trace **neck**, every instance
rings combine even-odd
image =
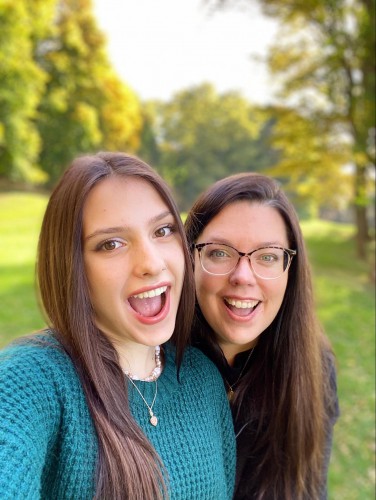
[[[131,344],[133,345],[128,345],[121,348],[117,347],[120,365],[124,372],[128,372],[139,377],[141,379],[148,377],[156,365],[155,358],[155,346],[147,346],[139,344]]]
[[[235,359],[236,355],[242,352],[247,351],[252,348],[256,345],[255,341],[249,343],[244,345],[240,345],[225,343],[219,343],[219,345],[227,361],[228,365],[232,367],[234,364]]]

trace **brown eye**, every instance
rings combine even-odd
[[[170,235],[174,232],[172,227],[170,225],[166,225],[156,230],[155,235],[158,237],[162,237],[160,238],[166,237]]]
[[[118,241],[114,240],[109,240],[105,242],[104,242],[102,246],[103,249],[107,251],[111,251],[116,249],[120,247],[121,245],[122,244]]]

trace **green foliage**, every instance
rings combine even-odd
[[[263,112],[253,107],[237,93],[229,93],[218,95],[212,85],[204,84],[177,93],[168,103],[155,103],[155,113],[154,134],[159,150],[158,167],[164,177],[174,186],[181,208],[186,210],[202,189],[218,179],[237,172],[253,170],[261,170],[274,164],[276,154],[268,145],[269,130],[271,125]]]
[[[353,197],[352,186],[353,181],[352,176],[342,168],[350,159],[349,149],[347,145],[334,140],[324,123],[319,123],[303,116],[290,108],[274,107],[271,111],[277,119],[272,132],[271,142],[275,149],[280,150],[280,159],[273,168],[268,169],[267,173],[284,181],[286,189],[290,191],[296,202],[300,205],[310,206],[314,213],[318,213],[320,208],[331,208],[342,210],[348,207]]]
[[[268,66],[273,76],[278,78],[281,85],[280,99],[298,113],[314,122],[317,131],[325,130],[329,138],[350,152],[349,162],[354,166],[352,202],[356,209],[357,241],[358,256],[365,258],[368,233],[367,209],[374,195],[374,182],[370,183],[369,178],[373,178],[375,165],[375,0],[214,0],[215,5],[233,5],[258,3],[266,14],[279,20],[281,28],[267,58]],[[292,158],[291,167],[298,170],[302,167]],[[329,162],[328,169],[334,166]]]
[[[299,108],[306,110],[307,116],[319,122],[324,122],[329,134],[340,143],[346,135],[351,149],[350,161],[355,166],[355,174],[353,178],[353,203],[356,209],[358,256],[365,258],[368,227],[366,208],[370,203],[374,189],[374,182],[370,185],[367,181],[370,169],[374,171],[375,165],[375,50],[375,0],[312,0],[305,2],[290,0],[279,1],[273,0],[260,0],[267,13],[277,17],[281,20],[283,29],[269,55],[269,67],[274,74],[278,74],[282,82],[282,96],[287,97],[294,95]]]
[[[143,123],[142,128],[139,147],[137,152],[142,159],[151,165],[155,166],[160,165],[160,152],[157,141],[155,126],[157,119],[157,114],[156,110],[157,104],[150,101],[143,103],[142,108]]]
[[[140,104],[136,96],[116,75],[108,60],[105,38],[98,28],[92,12],[92,0],[0,0],[0,119],[0,175],[10,180],[31,183],[54,183],[68,163],[77,155],[100,149],[133,151],[138,147],[142,120]]]
[[[0,176],[9,178],[17,181],[23,179],[34,183],[43,181],[45,177],[37,166],[40,147],[40,138],[35,124],[38,104],[44,89],[45,79],[45,74],[38,66],[33,58],[33,25],[34,19],[27,0],[0,0],[0,7],[0,162]],[[49,7],[52,0],[48,0],[45,5],[45,9],[37,9],[40,15],[36,28],[38,32],[43,32],[51,21]],[[37,7],[41,5],[38,1]]]
[[[329,499],[353,500],[374,498],[374,465],[375,345],[374,289],[369,283],[369,265],[356,259],[353,244],[354,226],[312,220],[302,223],[312,265],[319,316],[332,343],[337,359],[338,381],[341,415],[335,427],[334,446],[329,473]],[[0,231],[2,244],[0,250],[0,348],[18,336],[42,327],[44,322],[37,308],[34,291],[34,267],[38,233],[47,200],[46,196],[31,194],[8,193],[0,195]]]
[[[80,154],[100,149],[119,150],[137,148],[141,118],[138,100],[135,96],[118,78],[109,64],[104,37],[96,25],[92,12],[91,2],[87,0],[64,0],[60,4],[52,38],[40,42],[38,52],[38,61],[49,76],[46,91],[40,104],[38,125],[43,144],[40,158],[43,169],[49,174],[51,184],[57,180],[65,167],[74,157]]]
[[[98,79],[97,84],[103,95],[103,106],[98,108],[99,120],[102,136],[101,148],[105,150],[116,151],[135,151],[139,146],[143,121],[141,105],[137,97],[131,89],[119,79],[115,73],[108,68]]]

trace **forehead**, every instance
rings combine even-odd
[[[246,200],[241,200],[230,204],[223,208],[207,225],[199,238],[222,240],[234,244],[255,245],[275,242],[283,245],[287,245],[287,232],[285,222],[277,209],[268,205]]]
[[[93,187],[86,200],[84,206],[83,214],[84,230],[100,223],[117,225],[124,224],[128,225],[139,222],[144,218],[153,216],[161,211],[165,211],[169,208],[153,185],[143,179],[131,176],[127,177],[113,176],[105,179]]]

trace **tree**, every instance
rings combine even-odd
[[[91,0],[16,0],[0,0],[0,84],[2,90],[0,96],[0,177],[28,183],[47,182],[52,185],[74,156],[99,149],[135,151],[139,144],[142,122],[140,103],[134,92],[119,79],[109,63],[106,51],[106,42],[93,17]]]
[[[136,95],[120,81],[109,64],[106,49],[105,39],[97,26],[92,13],[91,0],[58,0],[53,36],[40,42],[37,47],[36,54],[38,63],[48,76],[46,91],[39,106],[38,125],[43,144],[40,158],[43,169],[50,175],[50,184],[55,181],[74,156],[99,149],[128,149],[133,150],[137,147],[141,124],[140,106]]]
[[[54,0],[34,0],[32,7],[27,0],[0,0],[0,160],[0,176],[15,181],[41,182],[45,179],[45,175],[38,167],[38,158],[41,145],[40,137],[35,122],[37,118],[37,107],[45,86],[46,75],[36,63],[33,56],[34,43],[37,38],[47,35],[52,18]]]
[[[154,166],[157,166],[161,164],[161,158],[160,160],[161,153],[158,145],[158,141],[156,136],[157,110],[157,103],[152,101],[142,103],[142,127],[139,146],[137,152],[143,160]]]
[[[375,0],[258,0],[265,13],[281,20],[281,29],[276,44],[271,48],[268,58],[268,65],[271,72],[280,77],[282,91],[280,97],[305,116],[319,124],[318,128],[325,128],[335,141],[346,143],[350,141],[351,151],[351,161],[354,167],[353,200],[357,230],[357,249],[360,257],[365,257],[368,234],[367,207],[370,201],[369,186],[369,177],[374,175],[375,157]],[[215,0],[216,5],[236,5],[250,3],[255,0]],[[293,96],[295,100],[288,100]]]
[[[302,115],[288,107],[272,107],[269,112],[275,119],[271,140],[272,146],[280,152],[279,160],[273,168],[267,170],[268,174],[275,176],[285,183],[285,187],[297,208],[305,212],[317,216],[320,210],[329,209],[340,210],[349,206],[351,199],[351,175],[342,166],[349,162],[350,155],[349,146],[334,139],[327,129],[325,122],[318,122]]]
[[[237,172],[253,170],[259,171],[275,162],[275,154],[267,144],[267,131],[270,127],[264,114],[252,106],[238,93],[217,94],[213,86],[206,83],[177,93],[170,102],[156,104],[155,136],[160,153],[159,170],[175,189],[181,207],[185,209],[189,207],[199,192],[218,179]]]

